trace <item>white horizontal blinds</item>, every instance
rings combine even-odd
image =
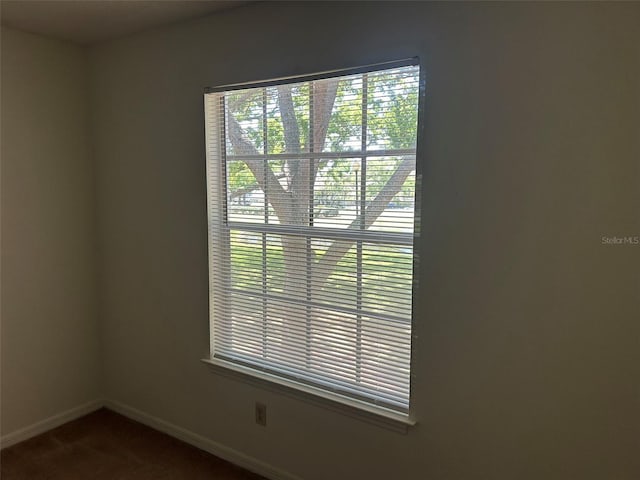
[[[343,76],[206,94],[209,190],[212,326],[212,355],[401,411],[408,410],[410,361],[416,137],[419,70],[415,65]]]
[[[205,134],[207,174],[208,222],[209,274],[210,336],[211,352],[214,352],[218,343],[224,341],[224,337],[217,338],[215,331],[218,319],[229,318],[228,308],[229,300],[226,291],[231,281],[218,274],[229,258],[230,248],[229,240],[231,232],[225,227],[226,205],[226,180],[223,170],[225,127],[220,117],[212,112],[219,112],[222,107],[224,97],[219,94],[205,95]]]

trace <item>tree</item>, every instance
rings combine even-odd
[[[242,157],[244,161],[230,165],[228,173],[232,199],[259,188],[266,194],[270,205],[281,224],[304,226],[309,224],[315,198],[329,198],[330,202],[340,203],[340,199],[331,199],[331,189],[313,191],[319,172],[330,176],[334,186],[340,184],[350,169],[350,160],[338,159],[320,161],[304,157],[305,152],[339,151],[352,148],[358,134],[358,123],[348,120],[362,115],[362,76],[352,80],[328,79],[309,83],[281,85],[272,90],[269,99],[264,88],[231,94],[227,100],[227,131],[233,154]],[[383,73],[368,81],[367,92],[371,114],[367,116],[369,145],[398,149],[413,147],[415,140],[417,95],[414,89],[399,90],[396,76]],[[346,228],[358,230],[370,228],[400,191],[413,189],[406,181],[414,168],[415,160],[411,155],[395,159],[392,173],[369,177],[372,182],[366,186],[373,197]],[[298,236],[282,236],[286,295],[303,296],[308,286],[308,272],[299,267],[297,258],[309,251],[306,238]],[[319,258],[313,251],[312,289],[321,289],[339,262],[355,243],[349,240],[334,240]],[[286,153],[293,157],[268,162],[258,158],[266,140],[268,153]]]

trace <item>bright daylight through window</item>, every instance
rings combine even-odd
[[[400,414],[409,413],[410,382],[416,146],[419,87],[419,68],[414,60],[307,77],[211,89],[205,93],[210,267],[211,362],[241,370],[324,395]]]

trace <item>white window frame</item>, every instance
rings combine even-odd
[[[205,130],[206,144],[208,188],[210,307],[210,356],[201,360],[223,373],[234,372],[244,379],[263,387],[292,393],[301,398],[362,417],[394,425],[408,426],[416,423],[410,399],[408,411],[402,412],[372,403],[364,399],[344,395],[340,392],[299,381],[293,377],[282,376],[256,366],[242,363],[241,359],[230,360],[214,354],[214,323],[213,306],[221,301],[215,294],[211,278],[216,272],[212,252],[217,250],[219,259],[221,248],[224,257],[230,258],[230,234],[231,230],[283,235],[298,235],[310,238],[343,239],[359,244],[363,242],[411,246],[415,246],[419,234],[420,188],[420,177],[417,158],[417,149],[367,150],[364,142],[361,151],[352,151],[328,153],[301,153],[299,158],[342,158],[349,157],[360,158],[411,155],[416,157],[416,168],[414,230],[413,234],[371,231],[365,230],[320,228],[316,226],[307,227],[228,221],[226,209],[227,196],[225,163],[228,159],[243,160],[243,155],[227,155],[224,145],[224,126],[207,121]],[[288,78],[285,82],[303,82],[339,76],[344,76],[418,64],[417,58],[404,61],[380,64],[354,69],[335,71],[309,76]],[[214,88],[205,90],[205,103],[209,94],[248,88],[267,87],[283,83],[282,79],[273,81],[238,84]],[[421,76],[419,85],[418,132],[421,128],[422,116],[421,112],[424,99],[424,84]],[[413,297],[415,300],[417,285],[417,254],[413,249]],[[412,339],[411,344],[411,379],[413,374],[413,346],[415,335],[414,314],[411,318]],[[265,160],[280,157],[293,158],[293,154],[264,154],[255,156]]]

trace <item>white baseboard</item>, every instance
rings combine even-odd
[[[104,402],[105,407],[131,419],[172,436],[189,444],[248,470],[273,480],[301,480],[301,478],[281,470],[247,455],[183,428],[119,402],[108,400]]]
[[[0,438],[0,448],[5,448],[23,441],[52,429],[57,427],[63,424],[81,417],[101,408],[104,406],[104,400],[98,399],[87,403],[58,414],[52,416],[34,424],[5,435]]]

